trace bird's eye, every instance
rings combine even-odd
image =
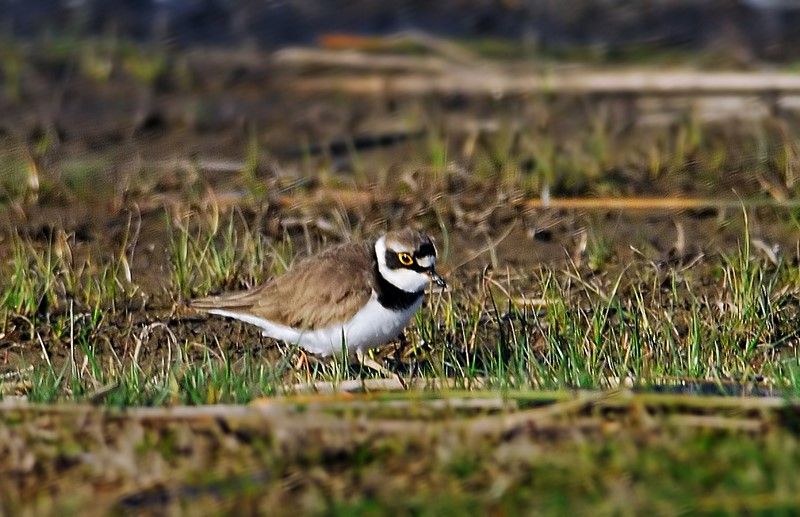
[[[405,266],[409,266],[413,264],[413,259],[411,255],[407,253],[398,253],[398,258],[401,264]]]

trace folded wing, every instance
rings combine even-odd
[[[250,290],[198,299],[191,302],[191,307],[203,311],[219,309],[238,314],[253,316],[296,329],[313,330],[348,321],[367,303],[372,293],[374,278],[374,266],[371,247],[367,244],[357,243],[347,243],[329,248],[319,254],[300,261],[284,274]]]

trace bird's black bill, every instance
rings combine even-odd
[[[447,286],[445,279],[434,270],[431,269],[427,271],[432,281],[439,287],[446,288]]]

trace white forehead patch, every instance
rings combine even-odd
[[[429,268],[435,264],[435,258],[436,257],[428,255],[430,256],[421,257],[417,258],[416,261],[418,265],[425,268]]]
[[[383,239],[385,249],[389,249],[391,251],[398,253],[402,252],[409,253],[413,253],[414,250],[407,246],[402,244],[395,241],[386,241],[385,236],[380,238]]]

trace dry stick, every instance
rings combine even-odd
[[[253,404],[270,404],[274,402],[304,404],[311,402],[326,401],[368,401],[407,400],[411,401],[448,399],[473,400],[479,400],[494,399],[500,396],[505,400],[515,401],[515,403],[527,403],[548,404],[573,400],[582,394],[594,394],[596,391],[538,390],[504,391],[500,392],[496,390],[475,391],[463,388],[459,389],[448,389],[442,392],[427,392],[418,390],[396,391],[385,391],[358,393],[341,392],[324,394],[308,393],[303,393],[278,397],[257,399]]]
[[[384,71],[407,70],[417,72],[441,73],[449,67],[449,63],[445,60],[435,57],[421,57],[397,55],[384,55],[368,54],[356,51],[329,51],[307,48],[287,48],[275,52],[272,57],[273,63],[284,66],[315,67],[326,67],[364,69],[375,71]]]
[[[520,206],[529,209],[541,209],[545,208],[560,209],[640,210],[680,210],[709,208],[729,209],[771,207],[780,208],[800,208],[800,199],[777,200],[769,198],[747,199],[733,198],[694,198],[672,197],[600,197],[598,198],[551,198],[547,201],[538,198],[521,201]],[[363,207],[381,203],[391,199],[391,196],[368,191],[358,191],[334,189],[321,189],[310,195],[301,194],[281,196],[277,201],[282,207],[304,206],[313,202],[335,202],[349,208]]]
[[[773,199],[727,199],[723,198],[637,197],[632,198],[620,197],[603,197],[601,198],[552,198],[546,201],[539,199],[531,199],[524,202],[525,207],[531,209],[551,208],[556,209],[597,209],[620,210],[680,210],[710,208],[726,209],[772,207],[779,208],[800,208],[800,199],[790,199],[781,201]]]
[[[538,198],[524,200],[516,202],[516,206],[529,210],[548,209],[617,210],[682,210],[710,208],[715,209],[734,209],[772,207],[781,209],[800,208],[800,199],[777,200],[761,198],[757,199],[655,197],[600,197],[596,198],[552,198],[545,200]],[[334,204],[346,209],[363,209],[391,202],[410,203],[414,200],[391,195],[384,192],[323,188],[310,193],[300,193],[279,196],[274,200],[276,205],[284,209],[301,208],[316,204]],[[221,211],[241,204],[245,196],[240,192],[217,192],[213,196],[209,195],[200,200],[201,206],[217,206]],[[171,206],[183,206],[185,202],[176,194],[158,194],[137,203],[140,210],[145,213]],[[0,217],[6,214],[0,210]]]
[[[735,397],[670,394],[633,393],[626,391],[596,392],[574,392],[564,391],[548,392],[526,391],[503,393],[501,398],[520,401],[556,402],[536,412],[537,415],[559,416],[589,404],[604,409],[624,409],[632,406],[684,408],[694,410],[732,410],[749,411],[800,410],[800,400],[777,397]],[[270,416],[287,416],[300,404],[291,397],[264,399],[249,406],[231,405],[188,406],[117,409],[99,409],[94,406],[78,404],[36,404],[15,400],[0,401],[0,414],[11,412],[46,414],[82,414],[96,412],[112,417],[126,417],[142,419],[187,419],[215,417]],[[457,391],[453,394],[458,398],[490,399],[498,397],[497,392],[470,392]],[[305,396],[298,401],[314,401],[314,397]],[[359,397],[351,395],[356,400],[371,400],[365,396]],[[424,395],[409,392],[408,397]],[[383,379],[371,379],[364,381],[383,381]],[[448,399],[446,392],[440,399]],[[330,400],[323,396],[320,401]],[[428,380],[426,384],[436,384]]]
[[[446,431],[460,430],[477,437],[491,435],[504,434],[523,427],[531,427],[539,431],[556,430],[580,430],[597,429],[602,423],[603,419],[582,419],[580,429],[576,429],[575,415],[586,410],[591,406],[606,407],[608,403],[626,408],[637,406],[637,395],[630,395],[623,392],[603,392],[578,395],[575,399],[557,403],[545,407],[491,416],[485,416],[462,420],[431,422],[405,421],[373,419],[368,421],[331,419],[326,415],[306,415],[310,421],[283,421],[293,432],[315,429],[332,430],[328,427],[331,423],[336,430],[351,433],[354,428],[381,433],[434,433]],[[674,425],[754,432],[761,431],[766,427],[764,423],[754,419],[728,419],[717,416],[673,415],[666,421]],[[774,398],[757,409],[771,409],[786,408],[787,400]],[[712,401],[718,404],[723,397],[710,397]],[[685,397],[677,397],[683,403]],[[559,422],[564,416],[569,418]],[[690,396],[687,398],[706,398]],[[311,423],[311,429],[306,426]]]
[[[494,62],[484,60],[461,46],[421,31],[405,31],[379,38],[356,38],[338,35],[330,35],[322,39],[323,46],[335,46],[340,48],[335,50],[303,47],[291,47],[272,53],[272,63],[289,67],[334,67],[338,72],[345,68],[378,71],[396,71],[400,69],[412,72],[440,73],[449,71],[455,73],[465,70],[473,70],[478,66],[485,68],[495,68]],[[414,56],[396,53],[384,53],[364,52],[353,49],[342,49],[342,43],[348,46],[364,46],[388,50],[406,43],[412,43],[427,48],[437,56]]]
[[[519,409],[516,401],[497,396],[489,398],[471,398],[451,397],[427,399],[423,398],[373,399],[358,398],[352,399],[340,396],[336,397],[307,397],[305,401],[297,396],[286,401],[302,406],[304,410],[331,411],[374,411],[403,409],[406,415],[409,410],[425,409],[438,411],[451,410],[513,411]],[[263,402],[255,407],[265,404],[269,406],[270,402]]]
[[[223,419],[234,425],[249,425],[270,433],[277,441],[290,443],[302,435],[325,433],[330,436],[345,436],[363,439],[377,435],[449,436],[455,433],[459,436],[482,439],[491,436],[499,436],[523,429],[535,432],[578,432],[597,431],[604,425],[605,419],[578,416],[592,406],[605,407],[604,401],[618,398],[611,394],[600,393],[540,408],[489,416],[460,419],[441,419],[434,421],[398,419],[346,418],[325,413],[320,407],[305,407],[299,412],[297,407],[278,402],[256,406],[209,406],[166,408],[138,408],[126,411],[102,410],[85,406],[39,406],[6,402],[0,404],[0,414],[5,410],[41,415],[49,413],[58,415],[88,417],[93,414],[106,421],[133,420],[152,422],[182,422],[194,424],[208,424]],[[765,430],[765,425],[743,419],[695,418],[690,415],[674,415],[663,421],[667,424],[753,432]],[[622,408],[636,407],[630,399]]]
[[[553,93],[578,95],[631,93],[646,95],[682,94],[687,95],[733,94],[742,95],[767,94],[800,94],[800,76],[796,74],[763,72],[764,73],[730,72],[713,73],[689,71],[660,72],[656,71],[588,71],[547,74],[539,73],[521,73],[512,69],[502,70],[497,67],[489,68],[493,73],[486,73],[487,67],[471,67],[450,67],[448,72],[437,75],[429,74],[385,75],[371,74],[308,77],[284,80],[282,87],[289,91],[312,93],[341,92],[358,95],[425,95],[435,93],[500,96],[539,93]]]
[[[704,396],[688,394],[677,394],[631,393],[617,397],[604,400],[598,404],[605,408],[622,408],[634,403],[646,406],[675,407],[682,407],[694,409],[724,409],[750,411],[755,410],[800,409],[800,402],[796,399],[790,399],[779,397],[742,397],[720,396]]]
[[[604,398],[613,397],[614,393],[599,392],[595,393],[578,395],[575,399],[556,403],[540,408],[535,408],[507,414],[492,416],[483,416],[472,419],[469,426],[471,431],[479,434],[483,434],[500,431],[504,432],[527,425],[547,423],[554,418],[573,415],[586,409]]]
[[[470,436],[477,437],[507,433],[525,426],[531,426],[538,431],[554,431],[575,430],[574,423],[553,421],[554,417],[570,415],[583,410],[595,402],[610,395],[603,393],[597,393],[542,408],[488,417],[439,421],[427,421],[380,419],[342,418],[305,407],[301,413],[286,404],[276,403],[257,406],[212,406],[161,408],[138,408],[125,411],[106,410],[97,415],[105,419],[130,419],[148,421],[174,421],[211,422],[219,418],[234,419],[243,424],[249,423],[262,429],[268,429],[279,441],[292,440],[303,433],[325,432],[331,435],[358,436],[364,433],[416,435],[426,434],[433,435],[458,431]],[[42,413],[89,415],[93,408],[85,406],[73,406],[74,412],[65,411],[65,407],[44,406]],[[36,406],[12,403],[0,403],[0,409],[23,410]],[[595,429],[602,424],[602,419],[593,419],[584,423],[580,428]]]
[[[405,386],[396,378],[382,379],[348,380],[337,382],[320,382],[295,384],[286,389],[286,393],[314,393],[327,394],[341,392],[384,391],[390,391],[423,390],[427,389],[436,390],[457,388],[469,383],[474,388],[481,388],[485,383],[485,379],[474,379],[467,382],[460,382],[453,379],[413,379],[405,381]]]

